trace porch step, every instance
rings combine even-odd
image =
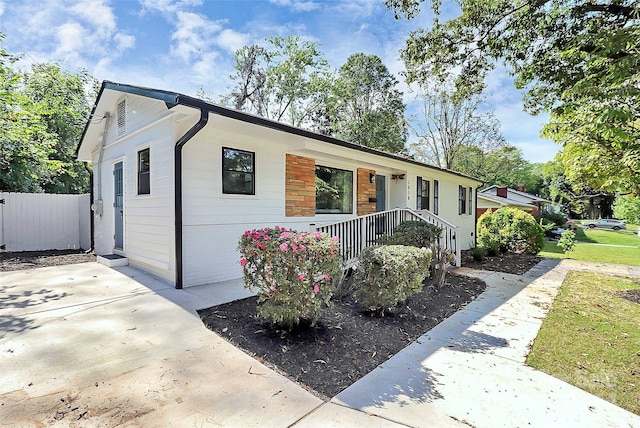
[[[109,267],[113,267],[128,266],[128,258],[126,257],[114,254],[109,254],[105,255],[97,255],[97,262],[98,262]]]

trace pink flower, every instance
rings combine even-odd
[[[279,247],[283,252],[288,250],[288,244],[286,243],[282,243]]]
[[[300,251],[303,251],[307,248],[303,245],[301,245],[299,248]]]
[[[330,276],[327,274],[325,274],[324,277],[325,280],[328,281],[330,280]]]
[[[321,239],[322,236],[321,232],[316,231],[313,233],[313,237],[316,239]]]
[[[259,248],[263,250],[266,248],[265,244],[263,242],[259,242],[255,245]]]
[[[319,286],[318,284],[314,284],[314,285],[313,289],[314,293],[318,293],[319,291]]]
[[[298,249],[298,246],[295,244],[294,245],[293,243],[292,248],[295,253]]]
[[[300,281],[304,281],[305,279],[305,275],[301,273],[301,274],[298,275],[298,277]]]
[[[268,235],[264,235],[264,240],[269,240],[270,238],[270,236]]]
[[[242,267],[246,266],[247,262],[248,261],[244,258],[243,257],[240,261],[240,263]]]
[[[287,239],[287,238],[291,238],[292,236],[292,234],[288,232],[283,232],[281,235],[281,237]]]

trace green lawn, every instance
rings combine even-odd
[[[580,227],[576,230],[576,239],[578,242],[572,251],[565,253],[556,245],[556,242],[546,242],[544,247],[538,256],[553,258],[569,258],[583,261],[587,261],[619,264],[640,266],[640,237],[637,236],[637,226],[633,225],[627,225],[627,230],[614,231],[612,230],[590,229],[585,230]]]
[[[581,242],[590,243],[596,243],[614,245],[620,245],[640,247],[640,237],[638,237],[636,232],[637,226],[633,225],[627,225],[628,229],[618,231],[598,229],[589,229],[585,230],[579,227],[576,231],[576,239]]]
[[[640,318],[640,305],[616,296],[616,292],[624,290],[639,290],[640,286],[631,280],[591,273],[569,272],[534,342],[527,360],[527,364],[635,413],[640,415],[640,330],[637,325]]]
[[[561,249],[557,247],[556,242],[546,242],[542,251],[538,254],[540,257],[557,258],[567,258],[584,261],[621,264],[640,266],[640,248],[608,246],[604,245],[597,245],[586,243],[577,243],[573,250],[563,254]]]

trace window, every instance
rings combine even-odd
[[[222,189],[224,194],[232,194],[255,195],[255,154],[251,152],[227,148],[223,147],[222,184]]]
[[[459,215],[465,214],[466,212],[466,187],[460,185],[459,188]]]
[[[315,180],[316,192],[316,214],[349,214],[353,213],[353,172],[344,170],[321,166],[316,166],[316,176]]]
[[[138,169],[137,173],[138,175],[138,195],[145,195],[150,194],[150,149],[146,148],[138,152],[138,163],[137,161]]]
[[[439,206],[439,182],[438,180],[434,180],[433,186],[433,190],[434,194],[433,195],[434,204],[433,209],[433,213],[438,216]]]
[[[430,208],[429,204],[430,190],[430,181],[421,179],[423,177],[417,177],[417,210],[429,210]]]
[[[473,192],[472,187],[469,187],[468,190],[468,214],[473,214]]]

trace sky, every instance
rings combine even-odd
[[[399,87],[408,106],[408,117],[419,112],[415,88],[408,87],[400,74],[404,68],[399,52],[411,31],[420,28],[429,28],[432,18],[426,9],[414,20],[395,20],[393,12],[384,7],[384,0],[0,0],[0,30],[5,36],[2,46],[11,54],[22,54],[21,66],[48,61],[60,62],[70,72],[83,68],[100,81],[105,80],[178,92],[195,96],[201,88],[209,98],[216,99],[230,91],[234,52],[243,46],[263,42],[266,37],[294,35],[319,44],[319,48],[334,69],[339,68],[354,53],[377,55],[401,83]],[[512,79],[504,69],[498,69],[488,77],[485,108],[494,112],[506,141],[521,149],[525,159],[531,162],[545,162],[553,158],[561,147],[539,137],[540,128],[548,118],[544,115],[533,117],[523,111],[522,93],[515,89]],[[445,13],[456,13],[451,0],[443,0]]]

